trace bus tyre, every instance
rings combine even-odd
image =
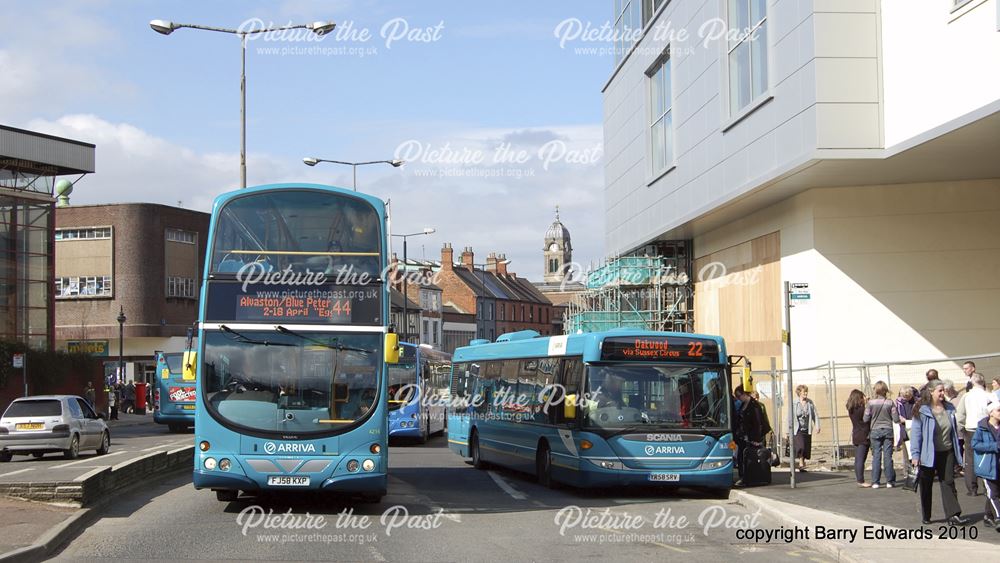
[[[361,502],[369,504],[378,504],[382,502],[383,495],[375,493],[371,494],[365,494],[361,496]]]
[[[478,436],[477,432],[473,431],[470,441],[470,455],[472,458],[472,465],[477,469],[486,469],[486,463],[482,460]]]
[[[74,434],[71,439],[69,448],[63,451],[63,455],[65,459],[76,459],[79,454],[79,436]]]
[[[727,500],[730,495],[730,488],[724,488],[720,489],[712,489],[707,492],[711,497],[716,499]]]
[[[536,471],[537,479],[539,484],[548,488],[555,488],[555,483],[552,479],[552,458],[550,449],[546,443],[542,443],[539,447],[536,457]]]
[[[5,462],[10,462],[13,456],[14,455],[10,452],[6,451],[2,451],[1,453],[0,451],[0,462],[7,463]]]
[[[429,430],[428,425],[426,419],[422,425],[421,435],[419,439],[419,444],[426,444],[429,438]]]
[[[96,451],[97,455],[106,455],[110,450],[110,436],[108,432],[104,432],[102,435],[102,440],[101,445]]]
[[[223,502],[234,502],[238,499],[239,491],[233,490],[216,490],[215,492],[218,501]]]

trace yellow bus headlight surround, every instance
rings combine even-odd
[[[210,443],[207,441],[203,441],[199,443],[199,447],[201,451],[208,451],[210,448]]]
[[[205,469],[209,470],[213,470],[216,469],[217,463],[215,459],[210,457],[204,460],[204,465]]]
[[[375,464],[373,460],[369,459],[365,459],[362,464],[362,467],[365,472],[370,472],[374,470],[375,466]]]
[[[349,460],[346,465],[347,470],[350,472],[357,472],[359,467],[359,462],[356,460]]]
[[[218,466],[220,470],[224,471],[228,471],[231,467],[231,463],[229,459],[225,458],[219,461]]]

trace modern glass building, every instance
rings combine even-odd
[[[95,145],[78,141],[0,125],[0,340],[20,341],[39,349],[52,349],[54,342],[54,209],[56,200],[53,193],[58,176],[80,176],[95,171]]]

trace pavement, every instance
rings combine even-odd
[[[731,497],[748,508],[757,509],[780,520],[785,530],[775,531],[770,543],[783,542],[787,538],[842,561],[937,561],[960,554],[963,559],[969,557],[995,561],[1000,545],[1000,533],[982,523],[986,500],[985,496],[967,496],[963,481],[956,480],[959,501],[963,509],[962,514],[972,521],[967,527],[954,527],[947,524],[942,509],[938,482],[934,486],[931,525],[922,526],[918,494],[898,487],[873,489],[857,487],[852,470],[836,472],[818,470],[796,473],[796,488],[789,487],[790,473],[786,468],[772,473],[773,481],[771,486],[736,488]]]
[[[50,482],[59,483],[77,481],[109,467],[118,467],[161,451],[168,451],[192,442],[192,434],[170,434],[165,426],[155,424],[151,414],[123,414],[116,420],[108,421],[112,434],[112,451],[104,456],[97,456],[92,452],[82,452],[78,460],[67,462],[59,455],[51,454],[38,459],[27,456],[16,456],[12,462],[0,464],[0,486],[30,483],[40,487]],[[38,560],[27,554],[32,546],[44,545],[51,549],[78,532],[96,516],[100,507],[82,508],[77,504],[41,502],[0,496],[0,561],[17,561]]]

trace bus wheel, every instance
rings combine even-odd
[[[234,502],[238,499],[239,491],[233,490],[216,490],[215,492],[218,501],[223,502]]]
[[[180,432],[182,427],[179,426],[175,424],[169,424],[168,427],[168,432],[171,433],[178,433]]]
[[[730,488],[726,488],[718,489],[710,489],[706,492],[711,498],[725,500],[729,498],[730,494]]]
[[[3,451],[1,452],[0,453],[0,462],[10,462],[13,456],[12,452]]]
[[[487,465],[482,459],[481,456],[478,434],[475,430],[472,434],[470,441],[470,454],[472,458],[472,465],[477,469],[486,469]]]
[[[377,504],[381,503],[383,496],[379,494],[365,494],[361,495],[360,499],[362,503]]]
[[[547,444],[543,443],[539,448],[536,457],[536,471],[537,479],[539,484],[548,488],[554,488],[554,482],[551,475],[552,465],[552,458],[550,450]]]
[[[429,430],[428,425],[425,420],[425,424],[422,425],[421,435],[419,439],[419,444],[426,444],[429,438]]]

